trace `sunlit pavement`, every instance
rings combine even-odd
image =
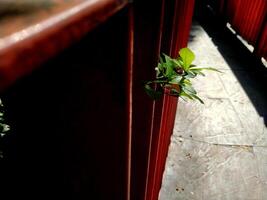
[[[266,121],[267,115],[267,96],[266,83],[267,75],[266,70],[251,54],[246,48],[241,45],[234,35],[225,29],[204,29],[198,23],[194,22],[191,30],[189,46],[196,54],[195,64],[205,67],[215,67],[224,73],[206,72],[206,77],[199,77],[194,82],[200,97],[205,101],[204,106],[198,102],[186,102],[179,99],[175,125],[170,147],[159,200],[267,200],[267,125]]]

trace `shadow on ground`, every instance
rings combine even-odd
[[[205,30],[211,39],[214,44],[232,70],[238,80],[247,94],[254,106],[260,116],[264,118],[265,125],[267,126],[267,95],[266,91],[267,79],[267,68],[262,64],[261,60],[250,52],[242,43],[237,37],[238,36],[234,34],[224,25],[224,23],[214,16],[212,12],[210,12],[208,8],[200,7],[196,7],[195,18]],[[189,41],[193,41],[195,36],[190,35]]]

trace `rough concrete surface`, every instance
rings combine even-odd
[[[267,102],[260,76],[266,77],[265,70],[258,72],[254,70],[260,64],[254,61],[249,52],[238,45],[239,41],[236,41],[236,37],[226,30],[209,30],[208,34],[196,21],[192,27],[189,46],[196,54],[195,64],[208,67],[212,66],[219,69],[224,73],[206,72],[206,77],[199,77],[194,83],[200,97],[205,101],[204,106],[198,102],[186,102],[179,99],[175,125],[168,156],[159,200],[267,200],[267,130],[266,126]],[[260,73],[259,78],[254,78]]]

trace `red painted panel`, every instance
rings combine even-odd
[[[29,15],[17,15],[1,18],[0,27],[1,32],[0,37],[0,90],[4,89],[13,83],[18,79],[30,73],[42,63],[76,42],[83,37],[91,30],[93,30],[97,25],[102,23],[128,4],[126,0],[97,0],[90,2],[83,0],[73,0],[71,1],[65,1],[54,5],[49,11],[45,9],[41,9]]]
[[[154,191],[154,198],[157,199],[158,195],[161,185],[163,173],[164,172],[166,159],[170,142],[170,138],[172,134],[173,130],[176,112],[177,106],[177,98],[168,96],[165,96],[164,101],[162,116],[161,127],[159,135],[161,135],[160,141],[161,143],[161,147],[158,151],[159,161],[158,171],[156,171],[156,179]],[[194,0],[180,0],[176,1],[175,8],[175,12],[173,24],[172,38],[172,42],[170,48],[170,55],[173,57],[177,56],[180,49],[187,46],[187,43],[190,30],[193,12],[194,6]]]
[[[267,18],[267,12],[266,14],[263,26],[262,27],[260,35],[258,40],[256,46],[255,52],[258,56],[263,57],[266,59],[267,59],[267,20],[266,22]]]
[[[126,140],[127,156],[126,158],[127,162],[127,173],[126,178],[127,176],[126,185],[126,200],[130,200],[131,190],[131,173],[132,159],[131,161],[132,153],[132,113],[133,109],[132,104],[133,96],[132,98],[133,72],[133,62],[134,42],[134,22],[133,9],[132,5],[129,5],[128,10],[128,49],[127,56],[128,56],[127,73],[126,78],[127,76],[127,95],[126,93],[127,99],[127,130],[127,142]]]
[[[86,51],[75,51],[65,59],[75,60],[74,54],[79,58],[81,52],[87,55],[89,47],[93,59],[100,55],[94,47],[104,52],[109,44],[117,49],[108,55],[113,58],[106,63],[105,68],[99,66],[100,73],[94,76],[96,83],[101,74],[108,74],[108,70],[115,67],[121,73],[126,70],[127,79],[126,86],[128,90],[126,95],[127,99],[120,105],[115,102],[110,102],[113,98],[113,88],[108,88],[108,98],[101,98],[102,93],[91,84],[89,76],[93,68],[85,66],[89,60],[83,55],[86,61],[81,63],[82,67],[81,71],[70,71],[66,74],[72,78],[73,73],[77,75],[72,89],[72,82],[65,81],[69,86],[73,93],[65,92],[76,101],[76,86],[81,95],[86,94],[86,100],[83,105],[78,102],[74,105],[89,107],[88,113],[80,112],[80,118],[76,118],[77,124],[98,119],[98,123],[84,123],[79,129],[81,133],[87,136],[87,131],[97,130],[99,134],[92,134],[90,140],[84,140],[77,133],[77,147],[86,148],[91,148],[97,165],[96,169],[89,170],[81,164],[76,166],[84,168],[85,173],[92,172],[98,186],[108,183],[108,188],[100,195],[114,199],[123,199],[127,191],[127,199],[146,199],[157,199],[173,127],[177,103],[177,99],[166,95],[161,101],[154,102],[145,94],[141,85],[142,80],[152,79],[155,75],[154,67],[157,63],[160,51],[176,56],[180,48],[186,46],[189,32],[194,3],[194,0],[152,0],[148,1],[136,0],[126,14],[116,20],[116,29],[108,26],[106,34],[103,30],[102,35],[95,34],[96,40],[91,37],[90,45],[81,44]],[[127,4],[126,0],[98,0],[95,5],[89,7],[76,15],[61,21],[55,26],[44,29],[39,33],[0,49],[0,57],[6,58],[0,60],[0,87],[5,88],[21,77],[29,74],[39,64],[47,60],[83,37],[91,30],[122,8]],[[57,61],[52,66],[59,71],[53,71],[54,79],[50,86],[53,94],[57,95],[60,100],[63,96],[55,90],[54,85],[60,84],[59,88],[67,88],[57,78],[61,72],[57,66]],[[94,105],[101,103],[101,109],[113,114],[105,117],[108,126],[100,126],[102,114]],[[117,83],[118,77],[114,76],[112,84],[107,80],[102,83],[103,88],[107,86],[111,87],[116,86],[114,91],[123,90]],[[102,137],[102,133],[106,133],[105,148],[98,149]],[[46,89],[45,78],[46,73],[40,75],[40,85]],[[82,182],[85,177],[81,170],[74,170],[73,173],[77,171]],[[30,116],[33,121],[38,114],[38,110],[32,109],[33,114]],[[70,173],[70,180],[77,181],[75,175]],[[36,104],[36,108],[44,101],[41,97]],[[34,84],[26,85],[24,89],[28,87],[34,91]],[[66,66],[73,68],[74,64],[66,62]],[[111,163],[108,167],[109,171],[105,169],[105,163]],[[105,35],[109,35],[115,40],[108,40]],[[124,76],[116,74],[124,82]],[[94,174],[95,170],[103,171],[102,173]],[[124,62],[127,55],[127,69]],[[75,162],[68,161],[71,167]],[[79,156],[83,149],[76,152]],[[98,62],[89,65],[98,66]],[[73,112],[77,114],[77,109],[73,108]],[[81,82],[83,87],[75,84]],[[27,105],[32,108],[30,100]],[[66,145],[72,144],[70,139]],[[80,146],[79,142],[83,142],[84,146]],[[87,155],[85,151],[85,158],[90,159]],[[126,35],[126,30],[128,30],[128,39]],[[129,18],[127,29],[126,22]],[[95,98],[90,98],[92,93]],[[35,92],[29,93],[34,96]],[[39,93],[44,95],[40,89]],[[64,56],[60,59],[64,61]],[[17,103],[21,103],[14,98]],[[97,186],[97,190],[102,188]]]
[[[267,1],[265,0],[229,0],[227,1],[226,10],[226,15],[227,19],[232,26],[237,32],[239,34],[252,45],[255,45],[259,36],[265,17],[267,10]]]
[[[152,135],[153,137],[151,143],[151,153],[148,171],[149,176],[147,184],[146,199],[149,200],[154,200],[158,199],[159,191],[161,187],[163,173],[165,168],[165,164],[171,137],[173,130],[174,122],[176,113],[177,103],[177,98],[165,95],[163,99],[163,102],[161,101],[155,104],[155,108]],[[178,51],[183,47],[187,45],[188,38],[190,29],[194,6],[194,0],[174,0],[172,1],[165,1],[164,4],[163,16],[164,14],[163,22],[163,26],[161,44],[161,52],[164,52],[174,57],[178,55]]]
[[[129,117],[130,108],[127,108],[131,97],[126,98],[126,74],[129,74],[128,85],[130,87],[131,75],[130,70],[132,61],[130,55],[132,51],[129,47],[128,41],[132,36],[128,34],[128,14],[125,9],[111,18],[74,45],[46,63],[30,75],[25,77],[2,94],[6,106],[8,118],[13,131],[9,136],[9,150],[5,151],[7,156],[5,160],[1,160],[0,168],[6,173],[1,174],[0,185],[1,198],[7,194],[10,199],[17,199],[16,195],[30,199],[48,199],[52,196],[56,199],[86,199],[123,200],[127,199],[126,195],[127,161],[127,143],[131,135],[127,135],[129,128]],[[127,58],[127,47],[129,50]]]
[[[225,6],[225,1],[227,0],[220,0],[219,3],[219,7],[218,5],[219,9],[219,13],[222,14],[224,12]]]
[[[158,61],[159,55],[161,32],[161,22],[162,0],[149,0],[145,1],[141,0],[135,0],[133,4],[134,14],[134,51],[133,74],[133,86],[132,90],[133,94],[133,104],[132,127],[132,144],[131,189],[131,199],[141,200],[145,199],[145,193],[147,184],[147,173],[148,165],[151,153],[152,125],[155,115],[154,116],[155,107],[154,106],[155,102],[145,94],[142,85],[142,81],[154,79],[155,75],[155,71],[154,69]]]
[[[267,23],[266,20],[264,25],[260,36],[256,47],[256,54],[260,56],[261,57],[265,57],[263,58],[267,59]]]

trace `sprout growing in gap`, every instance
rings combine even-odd
[[[206,76],[203,72],[205,70],[215,71],[220,72],[220,71],[214,68],[209,67],[205,68],[198,67],[192,64],[195,58],[194,53],[188,48],[182,48],[179,52],[178,58],[172,58],[165,54],[161,57],[159,62],[156,68],[156,79],[154,80],[145,82],[144,88],[146,92],[149,96],[155,100],[160,98],[164,93],[172,96],[179,97],[185,100],[187,99],[192,100],[197,100],[202,103],[204,103],[201,98],[198,97],[197,93],[192,84],[191,79],[199,75]]]

